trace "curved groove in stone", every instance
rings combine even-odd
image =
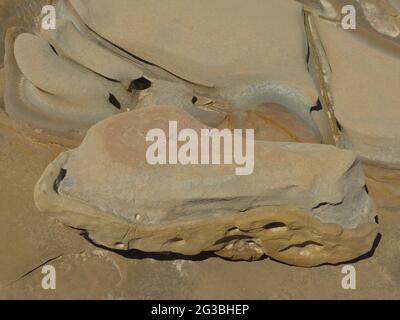
[[[20,55],[21,63],[24,68],[27,63],[27,72],[36,83],[51,91],[50,92],[34,86],[21,72],[14,57],[14,42],[19,34],[23,34],[22,41],[27,40],[34,43],[39,51],[44,50],[45,55],[52,55],[51,59],[64,59],[55,55],[46,42],[35,36],[26,34],[21,30],[14,28],[7,31],[6,43],[5,72],[7,77],[4,100],[6,112],[14,119],[19,127],[31,135],[43,139],[60,143],[75,144],[81,140],[89,127],[95,123],[116,113],[118,110],[108,102],[108,89],[113,92],[119,92],[123,91],[122,87],[117,89],[118,84],[112,83],[99,77],[84,69],[79,69],[78,65],[74,65],[65,60],[68,69],[78,78],[85,74],[92,83],[86,83],[87,88],[97,89],[101,91],[92,90],[92,94],[85,96],[82,91],[81,79],[75,79],[78,85],[71,83],[71,78],[65,77],[60,70],[58,65],[47,74],[38,68],[33,67],[24,59],[29,59],[29,55]],[[131,97],[124,93],[125,98],[121,99],[123,104],[128,104]],[[33,55],[34,59],[41,60],[46,67],[47,63],[44,57]],[[72,91],[64,90],[67,88],[75,88],[76,94]],[[60,82],[60,76],[66,83]],[[42,64],[32,64],[37,67]],[[49,76],[54,78],[49,82]],[[27,43],[20,43],[23,47]]]
[[[123,58],[107,50],[95,42],[91,41],[80,33],[76,28],[71,21],[65,20],[57,20],[57,30],[42,31],[42,35],[57,48],[58,52],[85,67],[110,79],[116,79],[123,83],[127,89],[131,81],[142,77],[143,72],[137,67]]]

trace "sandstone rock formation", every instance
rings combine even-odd
[[[249,106],[246,108],[242,107],[239,111],[233,112],[228,114],[225,119],[218,127],[219,129],[227,128],[231,130],[238,129],[254,129],[255,140],[287,142],[298,142],[321,143],[320,136],[316,134],[306,123],[291,113],[284,107],[277,104],[273,104],[269,103],[256,106]]]
[[[400,140],[398,124],[400,97],[396,92],[400,85],[400,48],[393,46],[387,46],[383,48],[367,42],[356,33],[343,31],[340,27],[320,19],[317,24],[332,71],[329,83],[334,101],[335,116],[341,127],[345,147],[357,151],[363,159],[392,168],[399,168],[400,162]],[[371,65],[380,65],[371,69]]]
[[[400,192],[397,187],[400,180],[398,175],[397,152],[398,147],[397,138],[396,121],[398,117],[397,106],[400,102],[396,89],[399,85],[399,74],[400,40],[378,33],[372,28],[364,17],[362,8],[354,1],[344,2],[340,0],[330,0],[328,1],[303,1],[316,15],[306,13],[306,29],[310,46],[310,69],[320,86],[321,105],[334,121],[330,121],[331,130],[337,146],[351,149],[357,151],[362,160],[370,165],[364,166],[371,193],[378,198],[380,205],[392,207],[400,205]],[[340,8],[345,4],[355,5],[357,12],[357,30],[342,30],[340,23]],[[391,13],[393,17],[398,16],[389,5],[387,1],[372,1],[359,1],[364,3],[368,2],[381,9],[371,14],[374,19],[384,19],[382,12]],[[318,4],[323,4],[339,14],[336,19],[332,13],[330,18]],[[396,24],[386,18],[386,22],[396,29]]]
[[[357,8],[358,29],[352,32],[339,29],[343,0],[253,0],[249,3],[237,0],[191,1],[85,0],[54,1],[57,9],[57,29],[51,30],[39,29],[37,8],[46,0],[39,0],[25,9],[24,17],[6,35],[4,108],[14,125],[30,137],[74,147],[84,139],[80,148],[62,154],[44,173],[35,190],[35,199],[38,207],[66,224],[85,231],[94,242],[114,249],[176,252],[190,255],[209,250],[227,258],[251,260],[267,255],[284,262],[304,266],[341,262],[358,257],[369,250],[376,235],[375,212],[370,200],[359,160],[361,160],[373,195],[379,194],[387,205],[396,206],[400,199],[398,179],[400,152],[397,126],[399,97],[396,93],[400,78],[397,0],[350,0]],[[246,177],[234,176],[234,165],[208,166],[185,166],[181,165],[151,166],[144,159],[146,130],[156,127],[165,128],[167,120],[172,118],[197,131],[207,127],[235,129],[255,128],[256,173]]]
[[[58,55],[51,49],[50,45],[41,38],[32,34],[24,33],[17,29],[9,29],[6,38],[5,71],[6,75],[5,100],[5,108],[9,116],[13,118],[20,126],[42,131],[44,135],[58,136],[77,141],[82,138],[89,126],[120,111],[108,101],[113,93],[122,101],[128,102],[131,98],[119,85],[105,79],[89,71]],[[22,76],[21,69],[25,72]],[[35,61],[34,65],[30,61]]]
[[[168,131],[169,121],[177,121],[179,129],[191,128],[199,133],[205,126],[181,110],[169,107],[157,107],[130,112],[116,116],[99,123],[89,130],[88,134],[79,148],[62,154],[46,170],[35,189],[35,201],[38,208],[68,225],[85,230],[90,238],[97,243],[115,249],[138,249],[151,252],[173,252],[192,255],[205,251],[212,251],[227,258],[252,260],[267,255],[284,262],[302,266],[310,266],[325,263],[335,263],[353,259],[369,251],[376,236],[375,210],[366,190],[361,168],[353,153],[330,146],[311,144],[278,143],[255,141],[255,169],[253,174],[248,176],[235,176],[234,165],[150,165],[146,159],[146,151],[150,144],[144,140],[149,129],[158,128]]]
[[[118,0],[117,5],[106,0],[72,0],[70,2],[84,22],[97,34],[134,55],[161,67],[186,80],[211,87],[223,84],[235,77],[240,77],[253,74],[267,74],[272,78],[290,83],[311,92],[310,78],[304,72],[305,67],[303,58],[306,54],[305,37],[303,29],[302,7],[294,1],[263,0],[253,0],[250,6],[238,0],[191,2],[174,0],[164,4],[154,0],[145,2],[128,0]],[[121,30],[132,30],[129,36],[121,36]],[[106,17],[118,17],[112,25]],[[285,21],[285,28],[281,28],[282,19]],[[286,54],[282,55],[282,48],[286,48]],[[240,20],[242,23],[229,23]]]
[[[77,144],[91,125],[114,114],[124,111],[156,104],[180,106],[209,126],[220,126],[227,115],[250,105],[277,103],[286,107],[309,125],[323,142],[341,144],[330,136],[337,136],[334,115],[323,100],[324,113],[308,112],[317,104],[319,83],[314,84],[307,70],[307,58],[314,54],[307,49],[306,43],[310,43],[310,35],[306,35],[303,25],[302,7],[294,1],[256,1],[250,6],[237,2],[222,2],[216,6],[213,2],[199,4],[197,9],[190,4],[178,1],[171,3],[148,2],[144,5],[135,1],[119,0],[117,4],[106,1],[84,1],[76,0],[57,2],[57,29],[51,31],[39,30],[33,9],[45,3],[41,0],[25,9],[24,18],[19,21],[25,28],[8,31],[6,60],[7,88],[5,98],[5,106],[8,113],[21,127],[33,129],[34,136],[66,144]],[[378,2],[363,0],[358,8],[379,8],[366,16],[377,21],[385,20],[395,29],[397,20],[384,19],[383,14],[397,19],[396,9],[388,1]],[[342,0],[300,1],[314,8],[319,8],[321,16],[339,22]],[[238,20],[239,11],[241,20],[247,19],[246,28],[226,22]],[[122,37],[120,31],[126,29],[142,30]],[[175,21],[175,9],[179,7],[180,19]],[[109,17],[118,17],[116,23],[108,24]],[[195,22],[190,12],[195,9],[198,13]],[[166,35],[170,37],[167,51],[164,44]],[[38,61],[34,69],[28,66],[32,60]],[[285,28],[280,27],[282,19],[286,21]],[[158,13],[159,18],[155,21],[151,17]],[[29,36],[26,31],[41,35]],[[226,11],[228,5],[236,9]],[[27,24],[30,14],[31,26]]]
[[[41,132],[47,139],[60,141],[51,137],[64,138],[79,142],[91,125],[116,113],[154,105],[174,105],[182,108],[206,124],[212,126],[218,126],[224,121],[227,115],[252,105],[270,103],[281,104],[311,127],[318,140],[329,142],[329,134],[322,129],[327,121],[326,117],[312,117],[309,109],[317,103],[318,93],[312,78],[307,69],[307,41],[303,25],[302,6],[295,2],[285,2],[277,0],[263,1],[255,0],[252,6],[236,1],[205,2],[197,4],[179,1],[162,4],[157,1],[145,2],[120,0],[116,3],[107,1],[57,1],[57,30],[40,30],[32,25],[31,30],[13,29],[8,32],[5,64],[7,77],[5,103],[7,113],[21,125]],[[246,19],[246,28],[227,22]],[[130,29],[142,32],[132,32],[121,37],[121,31]],[[180,18],[176,20],[176,8],[179,8]],[[279,28],[282,20],[286,21],[285,28]],[[192,13],[193,9],[199,12],[194,19]],[[169,37],[167,50],[165,44],[165,37]],[[109,19],[116,16],[114,23],[110,24]],[[224,10],[228,6],[233,6],[234,10]],[[156,14],[158,19],[151,18]]]
[[[389,169],[381,167],[375,165],[371,165],[363,164],[364,173],[368,184],[369,193],[374,199],[375,204],[380,207],[392,208],[398,208],[400,205],[400,169]]]

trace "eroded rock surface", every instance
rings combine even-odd
[[[146,133],[153,128],[160,128],[168,132],[169,120],[177,121],[179,129],[191,128],[198,132],[206,126],[179,109],[167,107],[157,107],[130,112],[107,119],[90,129],[86,138],[78,149],[64,153],[46,169],[35,190],[35,201],[40,210],[47,212],[67,225],[86,230],[93,241],[114,249],[138,249],[151,252],[167,251],[191,255],[206,251],[213,251],[222,256],[234,259],[257,259],[266,254],[286,263],[304,266],[310,266],[328,262],[334,263],[353,259],[370,250],[376,235],[375,214],[374,207],[367,193],[361,168],[353,153],[330,146],[307,144],[278,143],[255,141],[255,172],[248,176],[235,176],[235,165],[149,165],[146,159],[146,151],[151,143],[145,140]]]
[[[108,1],[67,1],[57,1],[57,30],[41,30],[34,24],[30,27],[10,29],[7,34],[5,67],[7,76],[5,100],[6,111],[20,126],[39,131],[46,140],[60,142],[60,137],[77,143],[83,138],[88,128],[99,121],[115,114],[133,109],[156,105],[172,105],[182,108],[207,125],[215,127],[220,125],[229,114],[250,106],[269,103],[282,105],[306,123],[321,140],[320,126],[327,120],[323,118],[316,121],[310,114],[310,108],[318,102],[318,91],[307,69],[307,43],[303,23],[302,6],[294,1],[285,2],[277,0],[264,1],[254,0],[251,6],[239,1],[206,1],[201,4],[177,1],[164,4],[157,1],[146,2],[119,0],[112,3]],[[245,19],[246,28],[232,22]],[[142,30],[124,34],[123,30]],[[322,141],[327,142],[326,136],[322,135]],[[226,10],[226,6],[233,6],[232,10]],[[286,28],[280,27],[284,19]],[[180,18],[176,19],[177,10]],[[193,9],[198,13],[193,16]]]
[[[363,166],[370,194],[374,199],[375,204],[380,207],[387,208],[400,208],[400,169],[390,169],[384,168],[374,165],[370,165],[364,164]]]
[[[357,151],[364,160],[380,165],[399,169],[400,163],[400,149],[399,112],[400,96],[397,91],[400,86],[400,48],[393,46],[379,47],[366,41],[353,31],[345,32],[337,25],[318,19],[318,27],[332,70],[330,82],[334,104],[335,116],[340,126],[344,140],[344,147]]]
[[[398,14],[392,1],[359,0],[357,5],[360,30],[346,32],[334,26],[340,21],[341,0],[307,1],[323,18],[314,20],[321,36],[318,43],[307,30],[307,15],[297,1],[254,0],[249,4],[234,0],[193,2],[173,0],[168,3],[119,0],[113,2],[100,0],[57,0],[57,29],[52,31],[39,30],[37,26],[39,0],[30,10],[27,6],[20,28],[10,28],[6,37],[5,82],[5,111],[19,128],[33,133],[34,137],[68,145],[77,145],[95,123],[111,118],[92,129],[79,149],[63,154],[48,168],[36,189],[37,206],[69,225],[86,230],[94,241],[114,249],[140,249],[146,251],[165,251],[189,254],[210,251],[229,258],[251,260],[267,255],[288,263],[307,266],[352,259],[368,251],[376,234],[373,207],[370,201],[357,157],[372,163],[367,172],[372,194],[382,194],[382,186],[388,187],[384,200],[394,206],[399,193],[397,181],[389,181],[399,173],[375,166],[398,169],[400,156],[396,126],[398,97],[394,92],[399,79],[399,57],[396,46]],[[172,115],[196,130],[206,127],[255,129],[257,166],[255,174],[249,177],[234,176],[233,166],[197,167],[174,166],[150,167],[143,158],[146,146],[143,139],[146,130],[165,123]],[[334,144],[357,152],[310,144],[272,143],[267,141],[321,143]],[[190,114],[165,109],[162,117],[151,106],[174,106]],[[374,46],[381,41],[383,47]]]
[[[321,139],[306,123],[291,113],[283,106],[269,103],[256,106],[250,106],[247,108],[241,108],[240,111],[233,112],[228,114],[222,123],[218,126],[220,129],[227,128],[231,130],[236,129],[254,129],[254,136],[256,140],[274,141],[281,142],[297,142],[320,143]]]
[[[164,3],[154,0],[144,2],[133,0],[119,0],[113,3],[106,0],[72,0],[71,3],[85,23],[99,35],[144,60],[160,66],[184,79],[192,82],[209,86],[224,84],[233,77],[240,77],[253,74],[267,74],[272,78],[304,88],[311,80],[305,71],[304,56],[306,55],[305,36],[303,28],[302,6],[294,1],[265,0],[252,0],[250,5],[239,0],[205,1],[201,2],[174,0]],[[127,28],[141,32],[131,32],[127,37],[120,32]],[[111,25],[106,17],[118,17]],[[282,28],[282,21],[285,21],[285,28]],[[287,48],[283,56],[282,48]]]

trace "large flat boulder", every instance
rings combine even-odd
[[[136,249],[152,252],[174,252],[191,255],[210,250],[228,258],[253,260],[267,255],[291,264],[306,266],[345,261],[358,257],[370,250],[376,235],[375,210],[366,190],[361,167],[353,152],[326,145],[254,141],[254,171],[249,175],[236,175],[237,164],[206,165],[186,164],[149,164],[146,154],[152,143],[145,140],[148,131],[155,128],[165,130],[169,144],[175,137],[168,135],[170,121],[177,121],[178,130],[190,128],[200,135],[202,130],[209,128],[180,109],[169,107],[152,107],[115,116],[92,127],[80,147],[62,154],[48,167],[35,187],[35,201],[38,208],[68,225],[87,231],[89,237],[97,243],[115,249]],[[178,148],[185,145],[180,141]],[[245,139],[246,146],[251,142]]]

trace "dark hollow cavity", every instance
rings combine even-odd
[[[49,44],[53,52],[58,56],[59,55],[57,51],[53,45]]]
[[[110,92],[109,97],[109,102],[113,105],[118,109],[121,109],[121,105],[117,98],[112,94]]]
[[[320,208],[320,207],[329,205],[330,206],[338,206],[342,204],[344,202],[342,201],[337,203],[322,202],[317,205],[316,206],[312,208],[312,210]]]
[[[141,78],[133,80],[130,85],[129,90],[130,91],[132,92],[134,90],[140,91],[145,90],[151,87],[151,82],[147,79],[143,77],[141,77]]]
[[[53,189],[58,195],[59,191],[59,188],[60,184],[64,179],[66,177],[67,171],[66,169],[61,168],[59,173],[55,181],[54,180]]]
[[[267,230],[271,230],[272,229],[286,227],[286,224],[285,224],[281,222],[271,222],[273,223],[266,224],[263,228]]]
[[[307,66],[307,70],[310,71],[310,65],[309,67],[311,53],[310,46],[308,42],[307,43],[307,53],[306,60]]]
[[[322,110],[323,108],[322,109],[322,105],[319,98],[317,101],[317,104],[316,105],[311,107],[310,110],[310,112],[318,111],[317,112]]]
[[[341,124],[340,124],[338,120],[336,120],[336,124],[340,132],[341,131],[342,131],[343,128]]]

